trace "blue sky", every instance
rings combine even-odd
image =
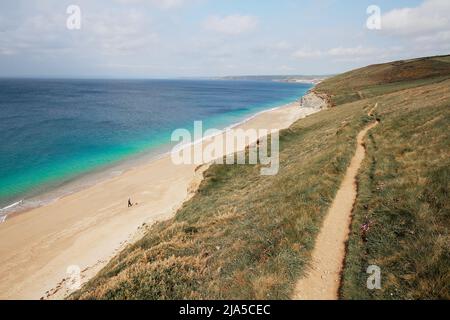
[[[0,2],[0,77],[40,77],[157,78],[161,77],[281,74],[329,74],[341,72],[369,64],[421,56],[450,53],[450,1],[446,0],[267,0],[32,0],[17,0]],[[69,5],[77,5],[81,10],[81,30],[70,30],[65,26],[68,15],[65,11]],[[365,24],[369,16],[366,11],[371,4],[381,9],[381,30],[369,30]]]

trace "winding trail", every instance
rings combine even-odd
[[[322,227],[316,240],[315,247],[312,253],[311,267],[308,274],[297,282],[292,299],[299,300],[337,300],[341,278],[341,274],[345,257],[346,243],[350,229],[351,219],[353,208],[357,195],[357,183],[356,179],[358,171],[365,156],[364,138],[369,130],[378,125],[378,120],[367,126],[357,134],[357,148],[338,191],[332,203],[326,216]],[[377,104],[369,111],[368,116],[372,117],[378,104]]]

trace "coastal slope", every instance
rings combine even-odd
[[[352,158],[358,133],[376,118],[381,123],[369,133],[366,140],[367,155],[358,174],[358,188],[339,294],[341,298],[407,299],[412,298],[448,298],[449,233],[448,198],[449,156],[450,56],[440,56],[370,66],[328,79],[318,85],[314,91],[329,96],[334,107],[300,120],[280,134],[280,170],[277,176],[259,176],[259,166],[214,165],[204,172],[204,179],[195,195],[171,219],[152,226],[141,240],[127,247],[79,291],[72,295],[72,299],[290,299],[297,282],[307,275],[317,236]],[[382,273],[382,287],[378,290],[369,290],[366,285],[368,265],[378,265]],[[367,115],[377,102],[379,107],[371,115]]]

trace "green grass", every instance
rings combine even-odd
[[[340,295],[345,299],[450,299],[450,237],[448,228],[450,224],[449,178],[450,164],[449,132],[450,118],[450,56],[440,56],[371,66],[346,73],[321,84],[317,90],[328,93],[339,110],[345,108],[352,101],[378,102],[377,116],[382,123],[371,131],[366,142],[367,154],[358,177],[358,195],[353,214],[352,230],[349,238]],[[366,286],[368,275],[366,271],[371,264],[381,267],[382,290],[368,290]],[[364,225],[370,225],[366,233],[360,228]]]
[[[449,187],[450,175],[450,143],[449,134],[450,104],[450,80],[443,83],[425,86],[381,97],[376,115],[382,119],[381,125],[372,131],[367,142],[368,155],[363,164],[359,177],[359,194],[357,199],[346,261],[341,293],[343,298],[352,299],[450,299],[450,237],[449,233],[450,215]],[[368,274],[364,273],[369,265],[378,265],[382,272],[382,290],[368,290],[365,285]],[[367,234],[362,235],[361,226],[366,222],[371,226]]]
[[[366,67],[326,80],[315,89],[331,96],[335,107],[299,121],[281,134],[280,157],[280,172],[274,176],[260,176],[259,166],[241,165],[214,165],[205,172],[205,178],[196,195],[179,210],[173,219],[149,227],[143,239],[125,249],[94,278],[69,298],[76,299],[288,299],[309,261],[315,238],[354,152],[357,133],[375,118],[367,117],[367,112],[378,102],[377,116],[382,122],[370,133],[366,143],[368,154],[358,177],[359,184],[340,296],[346,299],[384,299],[449,298],[449,203],[448,199],[449,159],[450,79],[450,62],[448,57],[433,57]],[[382,290],[368,291],[365,284],[367,277],[365,270],[369,264],[379,265],[382,271]],[[370,229],[363,239],[359,227],[366,222],[370,223]]]
[[[420,86],[445,80],[450,78],[450,69],[449,56],[437,56],[439,57],[421,58],[404,61],[399,61],[378,65],[374,65],[351,71],[337,76],[318,85],[316,90],[327,94],[331,96],[331,101],[335,106],[359,100],[387,94],[392,92]]]

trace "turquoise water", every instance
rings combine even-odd
[[[221,129],[238,122],[258,112],[296,100],[310,89],[311,85],[260,81],[177,80],[5,80],[0,81],[0,208],[58,187],[80,176],[108,167],[137,155],[159,150],[169,144],[172,131],[178,128],[192,128],[194,120],[203,120],[204,129],[214,128]]]

